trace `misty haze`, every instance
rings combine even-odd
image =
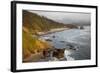
[[[43,16],[56,21],[59,22],[66,24],[71,24],[84,25],[90,25],[91,15],[90,13],[85,13],[71,12],[54,12],[50,11],[52,12],[48,11],[30,11],[28,12],[36,13],[41,16]]]
[[[22,29],[23,35],[22,34],[23,54],[23,61],[24,63],[31,62],[43,62],[60,61],[70,61],[75,60],[73,61],[82,60],[86,60],[91,59],[91,14],[89,13],[70,12],[65,12],[47,11],[43,11],[27,10],[23,10],[23,25]]]

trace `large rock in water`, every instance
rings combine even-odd
[[[65,49],[56,49],[55,51],[54,49],[53,56],[54,57],[55,57],[59,59],[64,58],[64,53]]]
[[[80,26],[80,29],[84,29],[84,27],[82,26]]]

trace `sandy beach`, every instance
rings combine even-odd
[[[51,29],[50,31],[42,32],[38,32],[38,35],[42,36],[41,35],[51,34],[55,32],[59,32],[70,29],[68,28],[57,28],[55,29]]]

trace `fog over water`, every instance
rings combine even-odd
[[[43,16],[58,22],[68,24],[72,24],[85,25],[90,25],[90,21],[91,15],[90,13],[86,13],[72,12],[61,12],[47,11],[36,11],[32,10],[28,12],[30,12],[35,13],[41,16]]]

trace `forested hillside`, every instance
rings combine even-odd
[[[22,40],[23,48],[22,46],[23,50],[23,62],[24,60],[25,59],[30,56],[32,55],[30,54],[35,54],[35,53],[48,49],[52,48],[51,47],[51,45],[47,42],[39,39],[38,34],[38,32],[46,32],[52,30],[50,29],[59,28],[64,28],[62,27],[67,28],[65,27],[70,28],[78,28],[74,25],[68,24],[69,25],[65,24],[56,22],[43,16],[37,15],[36,13],[32,13],[25,10],[23,10],[23,25],[22,29],[23,27],[22,32]]]

